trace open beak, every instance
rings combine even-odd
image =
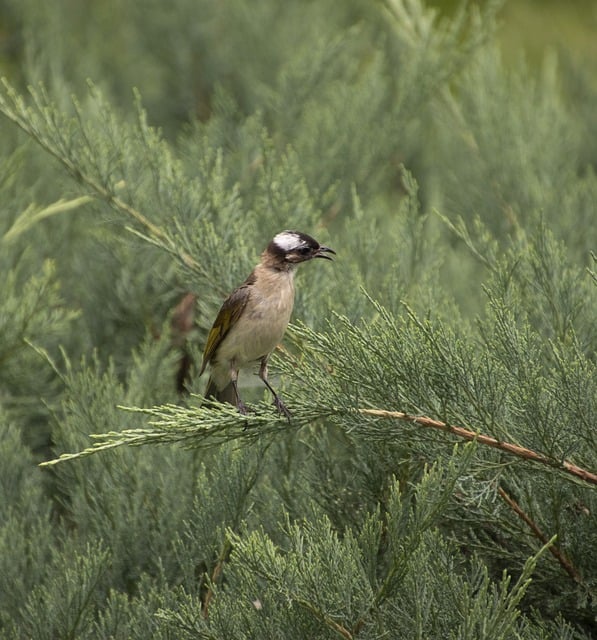
[[[317,252],[314,257],[317,258],[322,258],[330,260],[334,260],[331,256],[327,255],[324,254],[329,253],[336,255],[336,252],[332,249],[328,247],[322,246],[320,246]]]

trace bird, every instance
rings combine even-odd
[[[298,265],[316,258],[331,260],[336,253],[333,249],[321,245],[310,235],[297,231],[285,230],[274,236],[261,255],[260,261],[243,283],[234,290],[224,301],[208,334],[199,376],[209,367],[210,375],[204,396],[235,405],[240,414],[246,415],[248,411],[240,396],[238,388],[238,376],[241,369],[259,363],[259,376],[273,396],[275,408],[289,420],[291,414],[268,380],[268,359],[284,335],[293,309],[295,296],[294,275]]]

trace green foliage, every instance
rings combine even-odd
[[[64,553],[57,551],[47,570],[51,577],[47,581],[36,586],[31,592],[22,609],[20,622],[17,631],[27,637],[48,638],[68,638],[85,637],[92,625],[94,609],[101,596],[101,581],[109,562],[108,553],[100,548],[88,546],[83,554],[75,554],[74,558],[65,559]]]
[[[502,59],[496,39],[499,1],[462,7],[446,18],[417,0],[223,3],[178,0],[166,10],[161,2],[61,1],[46,7],[31,1],[7,3],[2,28],[11,32],[16,49],[0,63],[6,76],[0,92],[0,446],[0,636],[8,638],[471,638],[588,638],[595,634],[597,471],[597,311],[594,220],[597,193],[593,71],[581,63],[549,54],[537,69],[523,60]],[[304,266],[298,276],[294,321],[271,366],[293,418],[280,420],[260,387],[243,382],[252,412],[242,420],[234,408],[203,401],[197,368],[205,338],[222,298],[245,277],[272,235],[283,228],[302,229],[337,250],[337,262]],[[184,357],[193,359],[186,396],[175,385]],[[176,306],[187,292],[196,300],[183,322]]]
[[[492,583],[484,567],[475,560],[466,578],[454,563],[455,554],[427,517],[432,509],[420,504],[427,499],[435,500],[438,486],[445,490],[447,477],[435,469],[425,475],[414,496],[404,504],[397,482],[391,487],[388,512],[381,518],[378,510],[371,514],[358,540],[349,530],[338,535],[326,518],[302,524],[287,523],[282,542],[276,545],[263,531],[230,535],[234,549],[227,572],[229,587],[217,595],[208,623],[197,614],[197,602],[190,600],[178,611],[161,610],[159,617],[185,637],[264,637],[351,637],[377,637],[389,632],[399,637],[403,634],[423,637],[486,638],[532,637],[533,630],[520,623],[518,605],[522,599],[538,557],[530,558],[514,586],[506,574],[497,585]],[[414,545],[411,518],[420,532]],[[457,479],[456,467],[451,465],[448,474]],[[372,571],[372,560],[378,568]]]
[[[10,421],[6,412],[0,413],[0,459],[4,462],[0,466],[0,547],[5,551],[0,556],[0,628],[6,628],[11,625],[16,614],[44,573],[44,567],[55,540],[52,530],[49,506],[45,497],[40,475],[30,473],[34,463],[32,456],[23,444],[18,426]]]

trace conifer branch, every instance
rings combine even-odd
[[[178,257],[187,268],[198,269],[200,264],[188,253],[176,247],[176,243],[164,229],[154,223],[136,208],[119,197],[114,190],[109,188],[83,169],[82,165],[75,160],[67,147],[52,140],[39,129],[30,109],[25,104],[24,100],[9,83],[6,78],[2,78],[2,83],[7,94],[16,107],[11,107],[4,98],[0,95],[0,113],[30,137],[45,151],[59,162],[73,179],[87,188],[90,192],[89,196],[106,202],[114,209],[134,220],[146,230],[149,235],[148,239]],[[30,92],[39,111],[42,115],[47,111],[37,95],[31,87]],[[124,181],[114,185],[116,189],[124,185]],[[74,202],[83,201],[82,197]],[[81,115],[77,107],[78,118]],[[84,126],[80,131],[84,134]],[[73,98],[73,103],[78,106]]]
[[[61,454],[58,458],[42,462],[39,466],[49,466],[65,461],[87,456],[101,451],[126,445],[133,446],[151,444],[182,443],[191,447],[214,446],[230,440],[243,439],[253,440],[265,434],[280,430],[280,426],[268,410],[261,414],[253,414],[250,419],[261,426],[259,431],[238,431],[238,416],[233,408],[219,405],[217,413],[207,406],[190,409],[174,405],[167,405],[151,409],[120,406],[123,410],[147,414],[156,418],[150,422],[151,429],[133,429],[91,435],[98,441],[91,447],[79,452]],[[385,419],[399,420],[449,433],[467,441],[475,441],[483,445],[498,449],[516,457],[557,469],[585,482],[597,486],[597,474],[565,460],[559,461],[528,448],[461,427],[423,416],[417,416],[397,411],[369,408],[355,408],[354,412],[362,415]],[[319,417],[336,413],[332,411],[323,411],[320,406],[313,412],[307,412],[299,418],[295,413],[295,422],[297,427]]]
[[[498,492],[500,496],[506,503],[516,514],[530,528],[534,535],[544,546],[549,545],[548,550],[557,560],[562,567],[575,582],[582,584],[583,581],[579,573],[562,551],[554,544],[550,544],[550,539],[540,530],[538,526],[530,517],[506,491],[502,487],[498,487]]]
[[[597,283],[597,272],[589,268],[587,268],[587,270],[589,274],[595,283],[596,285]],[[591,252],[591,256],[594,262],[597,264],[597,255],[593,252]]]
[[[565,460],[558,462],[540,453],[522,446],[498,440],[490,436],[479,433],[424,416],[415,416],[401,412],[376,409],[359,408],[357,413],[381,418],[405,421],[421,426],[440,430],[469,441],[476,441],[483,445],[498,449],[521,458],[559,469],[588,483],[597,485],[597,474],[577,466]]]
[[[39,207],[34,204],[29,205],[16,219],[12,225],[4,234],[0,239],[0,243],[8,243],[13,241],[23,233],[40,221],[60,213],[76,210],[83,205],[90,202],[95,199],[89,195],[68,200],[63,198],[49,205],[43,207]]]
[[[318,619],[337,633],[348,640],[352,640],[354,636],[349,630],[335,621],[306,599],[300,598],[296,598],[297,604],[311,613]]]

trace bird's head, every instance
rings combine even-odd
[[[321,258],[332,260],[331,254],[335,255],[336,252],[330,248],[321,245],[312,237],[302,232],[286,230],[279,233],[273,238],[264,252],[263,259],[270,263],[274,267],[286,269],[303,262],[316,258]]]

